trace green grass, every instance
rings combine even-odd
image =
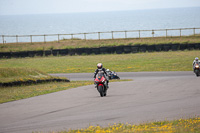
[[[0,83],[7,83],[17,81],[22,81],[33,80],[31,81],[42,80],[52,79],[56,78],[59,79],[58,77],[54,77],[49,75],[45,73],[40,71],[33,68],[13,68],[9,67],[11,68],[0,68]]]
[[[0,87],[0,103],[1,103],[18,100],[23,99],[40,95],[46,94],[63,90],[66,90],[71,88],[75,88],[79,86],[82,86],[91,84],[94,82],[88,81],[73,81],[71,82],[54,82],[41,84],[25,86],[6,87]]]
[[[25,85],[9,87],[4,87],[0,86],[0,103],[22,99],[40,95],[46,94],[59,91],[77,87],[80,86],[89,85],[93,84],[93,81],[73,81],[71,82],[54,82],[39,84],[34,84],[26,86]],[[39,71],[35,69],[27,68],[22,68],[0,68],[0,83],[10,83],[15,81],[19,81],[36,80],[43,80],[50,79],[54,78],[59,79],[61,78],[57,77],[50,76],[47,74],[43,72]],[[113,80],[116,81],[128,81],[126,80]],[[67,78],[63,78],[61,79],[65,79]]]
[[[64,49],[69,48],[67,49],[74,48],[93,47],[113,46],[126,45],[140,45],[145,44],[149,45],[156,44],[171,44],[178,43],[183,44],[188,43],[186,44],[195,43],[200,43],[200,35],[194,35],[196,36],[192,36],[174,37],[161,37],[147,38],[143,38],[137,39],[139,38],[120,39],[115,39],[95,40],[90,40],[74,39],[70,39],[62,40],[58,43],[57,41],[53,42],[49,42],[43,43],[45,42],[27,43],[10,43],[4,44],[0,43],[0,52],[21,51],[34,51],[43,50],[60,49]]]
[[[159,52],[147,53],[127,54],[99,55],[77,56],[50,57],[21,58],[4,59],[0,59],[0,68],[1,72],[0,79],[5,82],[11,80],[7,78],[12,77],[11,81],[17,78],[21,75],[25,76],[30,75],[36,76],[40,73],[39,75],[47,75],[44,73],[68,73],[79,72],[77,73],[86,72],[93,73],[96,68],[96,64],[101,61],[107,69],[108,68],[117,72],[125,72],[152,71],[192,71],[192,63],[195,57],[200,57],[200,51],[177,51],[175,52]],[[191,119],[170,121],[155,122],[137,125],[125,124],[117,124],[110,126],[104,128],[99,126],[91,126],[85,129],[76,130],[62,131],[59,133],[86,133],[90,132],[101,133],[106,133],[110,132],[114,133],[131,132],[137,133],[144,132],[154,133],[155,132],[162,132],[187,133],[189,132],[200,133],[200,118]],[[73,81],[69,83],[56,83],[49,83],[34,85],[25,86],[9,87],[0,87],[0,103],[3,103],[36,96],[73,88],[80,86],[89,85],[94,83],[91,81]]]
[[[0,70],[3,70],[3,77],[1,74],[1,80],[9,80],[5,78],[10,77],[14,79],[20,75],[25,75],[26,78],[26,73],[33,75],[39,73],[72,73],[76,72],[80,73],[85,72],[89,73],[93,73],[96,68],[96,64],[99,62],[103,63],[105,68],[109,68],[111,70],[118,72],[127,72],[150,71],[192,71],[192,63],[195,57],[200,57],[200,51],[177,51],[175,52],[162,52],[144,53],[130,54],[126,54],[100,55],[76,56],[50,57],[44,57],[8,59],[0,59]],[[37,95],[39,95],[61,90],[66,88],[62,86],[66,86],[64,85],[70,86],[69,88],[73,88],[77,86],[82,86],[83,83],[74,82],[72,83],[56,83],[58,87],[53,88],[53,87],[46,87],[54,89],[52,90],[47,90],[45,89],[47,84],[28,86],[12,87],[0,88],[0,98],[4,99],[8,99],[10,101]],[[5,71],[6,69],[18,72],[18,74],[14,75],[10,74]],[[29,72],[29,70],[40,70],[37,72]],[[88,83],[84,82],[84,84],[93,84],[92,82]],[[23,72],[25,74],[20,74]],[[28,89],[24,88],[28,87]]]
[[[170,121],[162,121],[147,123],[142,124],[138,125],[126,124],[122,124],[122,123],[111,125],[107,127],[93,126],[89,126],[88,128],[76,130],[62,131],[56,133],[200,133],[200,118],[198,117],[195,118],[187,119],[182,119]]]
[[[117,72],[128,72],[151,71],[192,71],[192,63],[195,57],[200,57],[200,50],[196,51],[187,51],[165,52],[142,53],[132,54],[119,54],[99,55],[77,56],[73,56],[51,57],[44,57],[26,58],[0,59],[0,68],[21,68],[23,67],[36,69],[46,73],[85,73],[83,72],[89,73],[93,73],[96,68],[96,64],[100,62],[103,63],[104,67]]]
[[[72,81],[70,82],[53,82],[40,84],[36,84],[25,86],[21,85],[23,86],[5,87],[0,87],[0,103],[4,103],[6,102],[18,100],[27,98],[41,95],[51,93],[60,91],[69,89],[74,88],[81,86],[91,85],[95,83],[92,81]],[[113,80],[110,82],[132,81],[130,80]]]

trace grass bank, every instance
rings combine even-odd
[[[126,54],[119,54],[99,55],[77,56],[73,56],[51,57],[44,57],[26,58],[0,59],[0,68],[19,68],[23,67],[36,69],[46,73],[93,73],[96,68],[96,64],[99,62],[103,63],[104,67],[117,72],[129,72],[152,71],[192,71],[192,63],[195,57],[200,57],[200,50],[196,51],[191,51],[159,52],[148,53]]]
[[[88,128],[76,130],[62,131],[57,133],[90,133],[88,132],[97,133],[156,133],[154,132],[159,133],[199,133],[200,131],[200,119],[198,116],[197,118],[187,119],[182,119],[170,121],[162,121],[147,123],[138,125],[124,124],[117,124],[111,125],[107,127],[93,126],[88,127]]]
[[[0,68],[0,83],[11,83],[10,87],[8,86],[0,86],[0,103],[2,103],[27,98],[36,96],[50,93],[77,87],[80,86],[90,85],[93,84],[93,81],[78,81],[66,82],[67,78],[62,78],[51,76],[43,72],[39,71],[35,69],[25,68]],[[51,79],[63,79],[60,81],[66,81],[64,82],[44,82],[39,84],[35,84],[38,82],[35,82],[31,84],[30,81],[34,81],[41,80],[46,81],[51,81]],[[29,84],[22,84],[17,86],[12,83],[16,82],[20,82],[25,83],[27,80]],[[121,81],[119,80],[113,80],[116,81]],[[120,80],[123,81],[128,81],[126,80]]]
[[[73,81],[71,82],[67,82],[69,83],[63,82],[54,82],[42,84],[31,85],[27,86],[23,86],[7,87],[0,87],[0,103],[1,103],[18,100],[27,98],[37,96],[54,92],[57,92],[62,90],[66,90],[71,88],[75,88],[75,87],[87,85],[92,84],[92,82],[90,81],[83,81],[77,82]]]
[[[160,44],[175,44],[180,43],[178,44],[183,44],[200,43],[200,35],[195,35],[197,36],[192,36],[172,37],[164,37],[144,38],[139,38],[119,39],[115,39],[95,40],[91,40],[73,39],[69,39],[61,40],[60,42],[54,41],[56,42],[49,42],[43,43],[45,42],[23,43],[8,43],[4,44],[0,43],[0,52],[10,52],[10,51],[14,52],[25,51],[35,51],[44,50],[61,49],[80,48],[91,48],[108,46],[112,46],[129,45],[140,45],[147,44],[145,45]]]
[[[0,68],[0,86],[11,86],[27,84],[43,82],[58,81],[70,81],[65,78],[54,77],[47,74],[38,70],[31,68]]]
[[[24,85],[20,86],[8,87],[0,87],[0,103],[4,103],[6,102],[18,100],[27,98],[41,95],[51,93],[60,91],[69,89],[74,88],[81,86],[91,85],[95,83],[92,81],[72,81],[70,82],[54,82],[38,84],[34,84],[26,86]],[[132,81],[130,80],[113,80],[109,82],[113,82],[128,81]]]

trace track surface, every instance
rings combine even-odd
[[[197,78],[192,72],[135,72],[130,73],[117,73],[123,79],[134,79],[133,81],[121,82],[114,82],[109,84],[108,96],[102,98],[94,87],[93,85],[86,86],[40,96],[17,101],[0,104],[0,133],[18,133],[37,131],[41,131],[45,132],[52,131],[59,131],[71,128],[71,129],[75,129],[87,127],[90,125],[96,126],[97,125],[104,126],[115,123],[126,123],[137,124],[145,122],[164,120],[168,120],[193,117],[200,115],[200,77]],[[66,76],[70,78],[70,80],[92,80],[92,74],[84,73],[86,74],[57,74],[60,76]]]

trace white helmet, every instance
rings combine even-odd
[[[197,62],[199,60],[197,56],[195,59]]]
[[[110,71],[108,68],[106,71]]]
[[[102,69],[103,68],[103,64],[102,63],[98,63],[97,66],[98,69]]]

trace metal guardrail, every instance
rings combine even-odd
[[[111,36],[112,37],[108,39],[113,39],[124,38],[124,39],[129,38],[137,38],[154,37],[165,37],[180,36],[178,37],[193,35],[200,34],[200,29],[200,28],[181,28],[177,29],[163,29],[145,30],[134,30],[116,31],[98,32],[79,33],[69,34],[53,34],[35,35],[0,35],[2,38],[2,42],[3,44],[6,43],[6,38],[15,38],[15,41],[11,43],[16,43],[20,42],[19,39],[20,38],[27,37],[31,40],[26,42],[34,43],[33,38],[36,37],[42,37],[39,42],[43,42],[46,43],[47,41],[46,37],[51,36],[53,36],[57,38],[57,40],[55,41],[59,42],[66,38],[61,39],[61,36],[68,36],[70,40],[71,39],[75,39],[77,35],[82,36],[80,39],[89,40],[88,35],[97,35],[96,40],[100,40],[105,39],[105,38],[103,38],[102,34],[109,33]],[[130,36],[128,36],[128,33],[135,33],[134,35]],[[172,31],[176,31],[176,33],[170,34],[168,33]],[[150,32],[145,35],[141,35],[145,32]],[[158,32],[162,32],[162,34],[155,34]],[[183,34],[184,31],[190,31],[188,32]],[[115,34],[117,33],[121,35],[116,36]],[[93,39],[95,38],[91,38],[89,39]],[[197,31],[198,29],[199,31]],[[107,39],[109,38],[106,38]]]

